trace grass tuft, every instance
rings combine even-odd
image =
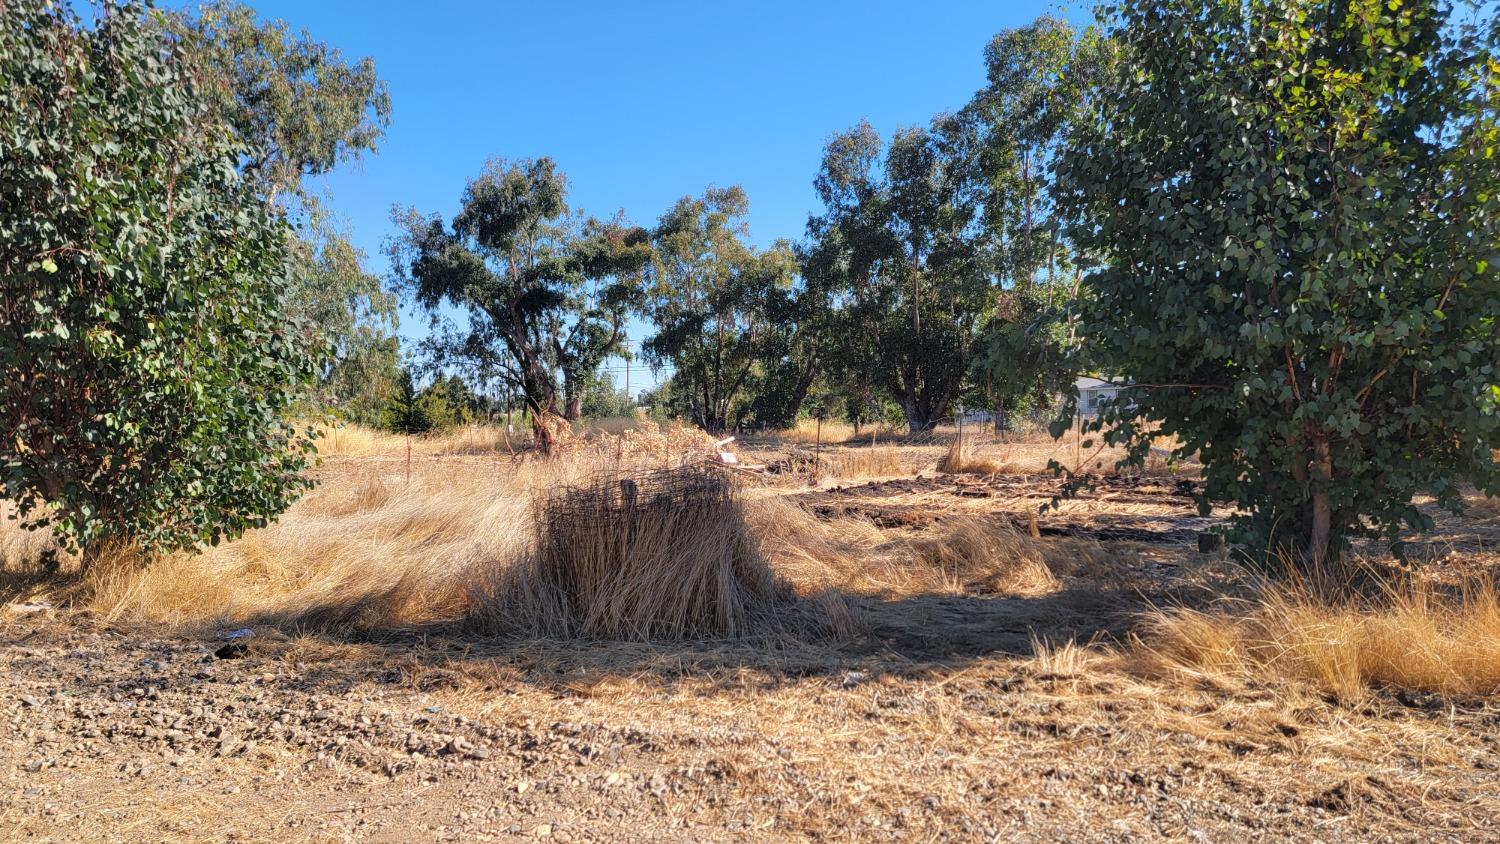
[[[1383,686],[1450,694],[1489,695],[1500,692],[1500,595],[1492,578],[1473,575],[1454,587],[1423,580],[1380,580],[1360,596],[1296,582],[1267,585],[1256,599],[1215,610],[1167,609],[1153,612],[1134,650],[1139,666],[1155,674],[1224,674],[1302,680],[1330,693],[1352,698]]]
[[[993,460],[976,456],[969,447],[964,436],[959,435],[953,438],[947,451],[937,464],[938,471],[948,474],[996,474],[1003,468]]]

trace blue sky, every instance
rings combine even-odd
[[[379,152],[318,181],[367,256],[367,269],[385,276],[388,270],[382,251],[393,203],[451,217],[465,184],[489,157],[553,157],[570,178],[570,203],[600,217],[622,209],[636,223],[650,225],[678,198],[713,185],[743,184],[750,199],[751,238],[759,244],[802,235],[808,213],[817,207],[811,184],[827,137],[866,118],[884,135],[962,105],[984,81],[982,49],[993,34],[1051,11],[1084,22],[1088,12],[1047,2],[817,2],[707,3],[673,2],[482,2],[478,0],[246,0],[266,18],[282,18],[353,56],[371,56],[392,91],[392,124]],[[400,331],[407,338],[424,334],[425,320],[407,314]],[[645,326],[635,324],[631,340],[642,340]]]

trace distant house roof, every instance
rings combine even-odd
[[[1128,381],[1124,379],[1108,379],[1085,375],[1076,377],[1075,388],[1080,391],[1087,389],[1115,389],[1129,385]]]

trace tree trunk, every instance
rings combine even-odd
[[[903,399],[898,402],[906,419],[909,432],[913,434],[929,432],[935,427],[935,420],[930,412],[918,402],[914,400]]]
[[[533,410],[530,415],[534,441],[537,450],[544,455],[551,455],[555,453],[557,447],[557,443],[550,424],[549,414]]]
[[[1310,532],[1307,551],[1311,566],[1317,568],[1329,561],[1332,541],[1332,516],[1327,487],[1332,476],[1331,453],[1326,435],[1317,435],[1312,440],[1314,454],[1312,480],[1313,488],[1311,504]]]

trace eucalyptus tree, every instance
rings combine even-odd
[[[554,419],[565,412],[577,413],[585,385],[604,358],[622,348],[625,318],[638,301],[642,272],[652,252],[647,232],[619,221],[580,221],[566,203],[566,179],[549,158],[515,161],[494,160],[465,189],[460,212],[448,226],[436,215],[424,217],[413,209],[394,214],[399,233],[389,248],[397,284],[435,315],[444,303],[460,308],[467,322],[441,335],[436,351],[446,360],[504,372],[508,381],[519,386],[539,448],[550,452],[554,443]]]
[[[550,313],[553,350],[562,378],[563,416],[570,421],[581,418],[585,399],[607,356],[626,354],[625,318],[642,305],[644,272],[652,254],[650,235],[644,228],[631,226],[619,215],[611,221],[585,220],[572,247],[572,267],[579,282],[570,289],[564,308]]]
[[[159,31],[146,25],[143,4],[104,2],[85,26],[67,2],[9,0],[0,22],[0,247],[0,496],[15,502],[24,523],[51,524],[64,543],[80,549],[86,566],[110,543],[128,543],[149,552],[215,542],[272,520],[304,489],[310,433],[292,427],[285,418],[313,375],[313,364],[296,341],[297,320],[286,313],[289,231],[282,215],[236,169],[247,148],[222,131],[180,51],[165,50]]]
[[[339,164],[375,151],[390,120],[391,102],[387,86],[378,76],[372,58],[347,60],[340,51],[304,31],[294,33],[284,20],[262,21],[252,8],[232,0],[214,0],[187,10],[154,12],[192,68],[201,95],[211,102],[212,111],[248,149],[240,161],[240,170],[274,200],[283,194],[304,195],[303,178],[327,173]]]
[[[828,315],[825,335],[824,374],[844,397],[844,407],[857,425],[863,422],[879,391],[879,336],[862,328],[884,318],[887,302],[878,295],[874,277],[883,257],[896,251],[893,236],[886,228],[875,175],[883,147],[879,134],[866,122],[832,138],[826,146],[815,185],[824,213],[811,216],[807,225],[808,241],[803,251],[804,297]]]
[[[1079,113],[1094,85],[1113,59],[1113,46],[1094,29],[1079,31],[1062,18],[1044,16],[1025,26],[1002,31],[989,42],[984,53],[988,84],[973,96],[966,109],[980,125],[981,165],[986,183],[985,218],[989,225],[1001,233],[1006,243],[1003,274],[1009,286],[1024,295],[1042,278],[1054,281],[1067,267],[1069,245],[1062,238],[1054,199],[1052,169],[1064,143],[1064,130]]]
[[[693,421],[711,432],[721,432],[740,423],[749,411],[748,396],[755,394],[758,381],[763,376],[768,344],[779,339],[773,321],[796,281],[797,259],[790,246],[781,242],[762,252],[745,242],[748,199],[739,187],[709,188],[701,197],[683,197],[662,217],[652,236],[655,248],[645,306],[656,331],[643,346],[648,363],[657,366],[670,362],[674,366],[673,389],[685,398]]]
[[[1497,26],[1492,10],[1468,17],[1435,0],[1354,4],[1332,0],[1127,0],[1108,6],[1109,34],[1127,53],[1096,97],[1090,120],[1077,124],[1059,166],[1072,239],[1103,258],[1079,297],[1084,331],[1099,358],[1142,386],[1103,416],[1108,438],[1140,461],[1154,442],[1202,458],[1206,483],[1199,506],[1227,500],[1242,507],[1235,534],[1252,546],[1315,562],[1337,555],[1350,535],[1399,537],[1402,526],[1428,528],[1432,521],[1412,500],[1425,492],[1446,508],[1461,507],[1461,483],[1500,492],[1493,449],[1500,445],[1500,340],[1500,155]]]
[[[965,107],[978,124],[985,186],[984,218],[1003,243],[997,270],[1002,291],[987,318],[982,353],[978,356],[974,379],[996,411],[997,425],[1007,409],[1027,400],[1040,400],[1064,384],[1081,361],[1079,354],[1062,354],[1072,342],[1065,311],[1077,288],[1079,261],[1072,242],[1065,238],[1056,202],[1054,166],[1064,146],[1067,127],[1081,115],[1091,93],[1116,57],[1113,44],[1096,29],[1078,30],[1061,18],[1044,16],[1024,26],[999,32],[984,49],[987,83]]]
[[[902,129],[885,145],[867,123],[834,137],[827,147],[816,185],[825,209],[809,221],[811,259],[805,271],[810,280],[839,287],[838,301],[848,328],[857,330],[840,356],[856,379],[864,375],[901,407],[911,431],[929,431],[958,394],[970,366],[985,314],[992,305],[999,238],[983,219],[983,183],[976,126],[968,114],[939,116],[928,129]]]
[[[305,31],[295,32],[284,20],[261,20],[252,8],[237,2],[216,0],[190,9],[153,11],[152,18],[189,66],[200,93],[211,105],[206,112],[245,146],[238,162],[240,171],[267,199],[282,205],[299,224],[299,235],[292,245],[295,270],[288,299],[291,312],[301,318],[302,341],[320,360],[319,388],[310,397],[314,405],[367,421],[395,387],[398,374],[395,346],[396,303],[378,277],[362,269],[364,256],[306,185],[308,180],[376,151],[390,120],[392,100],[370,57],[353,59]]]

